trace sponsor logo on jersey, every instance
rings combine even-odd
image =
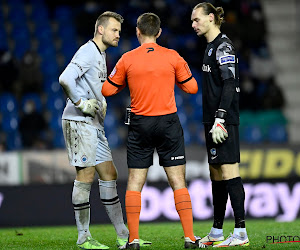
[[[211,56],[212,54],[213,48],[211,48],[208,52],[208,56]]]
[[[148,49],[147,53],[154,51],[154,48],[150,47],[145,49]]]
[[[224,56],[221,56],[219,59],[220,66],[221,65],[229,63],[235,63],[235,56],[233,55],[228,55]]]
[[[240,92],[240,88],[238,87],[236,87],[236,92],[239,93]]]
[[[211,72],[211,69],[209,65],[207,65],[203,64],[202,69],[202,71],[207,72]]]
[[[116,67],[115,66],[110,75],[111,79],[115,74],[117,71]]]

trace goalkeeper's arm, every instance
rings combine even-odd
[[[64,71],[60,76],[59,78],[59,82],[63,89],[66,94],[74,104],[76,108],[77,108],[82,111],[83,114],[88,116],[95,117],[97,110],[99,110],[99,106],[97,100],[95,99],[85,100],[81,99],[76,90],[76,80],[79,76],[76,70],[71,67],[67,67]],[[106,112],[106,108],[105,106],[105,111],[102,112]]]

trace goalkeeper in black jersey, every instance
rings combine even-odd
[[[226,35],[221,33],[220,28],[223,21],[224,12],[222,7],[215,8],[212,4],[204,2],[195,6],[191,14],[192,26],[198,36],[204,36],[208,43],[204,56],[202,68],[203,74],[203,121],[205,129],[206,145],[211,179],[214,211],[214,223],[209,234],[202,239],[201,242],[208,245],[213,245],[217,247],[236,246],[241,245],[248,246],[249,242],[245,226],[245,213],[244,208],[245,194],[243,184],[239,172],[240,153],[239,144],[239,94],[240,90],[239,86],[238,63],[235,49],[231,41]],[[223,224],[228,197],[228,193],[230,198],[235,218],[235,226],[233,234],[225,240],[223,234]]]

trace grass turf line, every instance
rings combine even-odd
[[[78,249],[76,245],[77,235],[76,225],[72,226],[35,227],[9,228],[0,228],[0,249],[26,249],[30,250],[35,249]],[[295,243],[273,244],[267,243],[266,238],[268,235],[277,237],[280,236],[300,236],[300,219],[290,222],[280,223],[270,219],[262,220],[249,220],[246,221],[247,230],[250,241],[250,246],[245,249],[300,249],[300,243]],[[152,241],[152,246],[144,249],[150,250],[153,249],[164,249],[169,250],[184,249],[183,231],[179,222],[168,222],[166,223],[141,223],[140,228],[140,237],[146,240]],[[91,225],[90,230],[93,237],[103,244],[107,245],[112,249],[117,249],[115,242],[116,236],[113,226],[109,225]],[[212,225],[211,221],[194,222],[194,233],[202,237],[208,233]],[[234,221],[225,220],[224,227],[224,235],[226,238],[228,234],[233,231]],[[240,249],[240,247],[236,247],[233,249]]]

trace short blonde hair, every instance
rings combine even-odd
[[[121,15],[115,12],[110,11],[106,11],[99,16],[96,21],[95,28],[94,36],[96,36],[98,28],[100,25],[105,26],[107,25],[109,18],[113,18],[117,20],[118,22],[123,23],[124,19]]]

